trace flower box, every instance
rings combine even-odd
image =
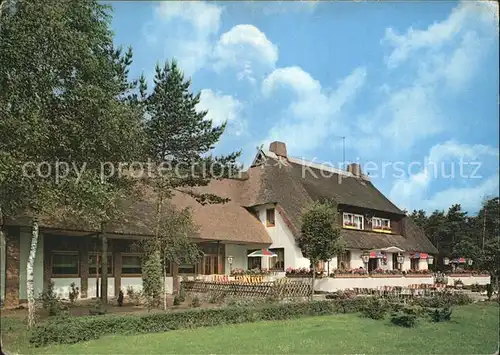
[[[371,274],[370,277],[375,278],[400,278],[404,276],[401,274]]]
[[[473,275],[469,273],[449,273],[451,274],[447,274],[447,276],[452,277],[459,277],[457,278],[466,277],[470,277]]]
[[[333,276],[330,277],[337,278],[367,278],[370,276],[367,274],[336,274]]]
[[[471,276],[478,277],[490,277],[490,275],[488,274],[475,274],[477,275],[473,275]]]
[[[432,277],[432,274],[406,274],[405,277],[412,278],[428,278]]]
[[[374,228],[376,229],[372,229],[372,231],[381,233],[385,233],[392,234],[392,230],[388,229],[384,229]]]
[[[358,228],[356,226],[344,225],[343,228],[348,229],[353,229],[357,230]]]

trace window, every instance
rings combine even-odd
[[[248,269],[250,270],[257,269],[261,269],[261,257],[248,257],[247,260]],[[247,254],[249,254],[259,249],[255,249],[251,250],[249,250],[248,249]]]
[[[121,273],[124,275],[131,275],[142,274],[141,256],[138,254],[122,254],[122,266]]]
[[[277,248],[275,249],[268,249],[273,253],[277,254],[277,257],[274,257],[270,258],[270,269],[277,271],[283,271],[285,270],[284,255],[284,248]]]
[[[273,208],[271,209],[266,209],[266,225],[269,227],[271,227],[275,225],[275,209]]]
[[[372,229],[391,230],[390,225],[390,219],[389,219],[374,217],[372,220]]]
[[[165,264],[165,271],[167,275],[171,274],[171,262],[167,260],[164,260]],[[163,270],[162,268],[162,272],[163,274]],[[163,268],[163,265],[162,266]]]
[[[89,253],[89,275],[96,275],[97,273],[96,267],[97,259],[99,259],[99,274],[103,273],[102,272],[101,268],[102,262],[102,254],[100,253]],[[107,254],[107,261],[108,265],[107,270],[108,276],[113,275],[113,259],[111,254]]]
[[[419,270],[419,260],[421,259],[416,258],[412,258],[411,261],[410,269],[413,270]]]
[[[349,213],[343,213],[343,226],[345,227],[349,227],[357,229],[364,229],[364,220],[362,215],[360,215]]]
[[[195,274],[195,269],[196,269],[194,264],[180,264],[178,267],[178,273],[181,274]]]
[[[53,252],[52,257],[52,275],[58,275],[69,276],[67,275],[78,276],[79,274],[79,252]]]
[[[343,253],[338,255],[337,258],[337,269],[343,270],[348,269],[350,269],[350,260],[351,258],[350,251],[344,251]]]

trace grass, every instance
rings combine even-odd
[[[147,353],[204,354],[229,353],[233,354],[266,353],[294,354],[301,353],[379,353],[493,354],[498,346],[499,312],[497,303],[482,303],[454,308],[451,322],[435,323],[420,319],[417,328],[409,329],[391,326],[389,320],[377,321],[361,317],[355,314],[342,314],[285,321],[264,322],[188,330],[132,336],[109,336],[93,341],[69,345],[59,345],[35,349],[16,343],[20,353],[81,354],[116,354]],[[4,346],[14,351],[16,346],[10,347],[4,338]]]

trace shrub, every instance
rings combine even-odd
[[[181,283],[178,297],[180,302],[181,302],[181,303],[185,301],[186,294],[185,289],[183,283]]]
[[[181,302],[179,298],[180,297],[176,295],[174,298],[173,303],[174,306],[177,306],[181,304]]]
[[[127,296],[135,305],[140,305],[142,300],[142,292],[140,291],[136,291],[132,286],[128,286],[126,290]]]
[[[118,295],[117,302],[119,307],[122,307],[123,305],[124,295],[122,290],[120,290]]]
[[[131,334],[157,332],[161,332],[178,329],[211,326],[222,324],[233,324],[266,320],[278,320],[291,319],[306,316],[325,315],[358,308],[361,301],[355,300],[329,301],[319,301],[283,304],[264,305],[260,307],[237,307],[202,309],[195,309],[179,312],[150,313],[141,315],[104,315],[97,317],[74,317],[68,318],[63,322],[49,320],[34,327],[29,337],[30,343],[36,347],[54,343],[67,344],[96,339],[102,336],[114,334]],[[345,303],[341,307],[339,302]]]
[[[191,307],[196,308],[201,306],[201,304],[200,300],[198,296],[195,296],[192,298]]]
[[[448,307],[445,307],[441,309],[438,308],[430,312],[432,322],[437,322],[450,321],[452,312],[452,309]]]
[[[217,294],[219,293],[211,293],[209,296],[208,301],[209,303],[214,304],[215,304],[223,300],[224,299],[224,295],[223,293]]]
[[[324,297],[327,299],[351,299],[356,297],[356,294],[354,290],[350,290],[348,289],[346,290],[341,290],[331,293],[328,294]]]
[[[441,308],[446,306],[461,305],[466,305],[472,303],[472,299],[467,295],[463,293],[454,293],[449,291],[445,291],[432,297],[415,297],[412,301],[413,305],[418,305],[423,307],[436,308]]]
[[[73,302],[78,298],[79,294],[79,288],[77,287],[76,286],[74,282],[73,281],[70,285],[71,289],[69,293],[69,299],[71,303],[75,303]]]
[[[54,281],[49,281],[48,285],[46,290],[41,293],[40,298],[42,302],[42,307],[48,311],[49,316],[56,316],[61,314],[65,308],[62,303],[60,299],[54,291]]]
[[[95,301],[93,308],[90,308],[89,311],[89,315],[93,316],[94,315],[102,315],[107,313],[107,311],[102,302],[100,298],[97,298]]]
[[[415,326],[417,322],[417,316],[413,314],[409,314],[404,312],[400,312],[398,313],[393,313],[391,316],[391,323],[397,326],[405,327],[409,328]]]
[[[491,283],[487,284],[486,288],[488,300],[491,300],[493,293],[493,288]]]
[[[363,306],[362,311],[362,315],[368,318],[379,320],[384,318],[387,310],[388,305],[386,301],[381,298],[380,298],[372,297],[374,298],[370,298],[368,302]]]

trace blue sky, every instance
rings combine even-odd
[[[193,91],[201,91],[200,109],[207,109],[214,122],[228,121],[228,128],[215,153],[223,153],[243,149],[242,162],[248,164],[259,146],[277,139],[286,142],[289,155],[339,166],[342,161],[342,136],[346,137],[346,161],[360,162],[377,187],[401,208],[433,210],[446,208],[457,202],[473,214],[484,198],[499,194],[498,36],[498,4],[491,2],[301,2],[112,2],[114,9],[113,27],[116,44],[134,47],[133,77],[143,72],[151,81],[155,64],[175,57],[187,76],[191,76]]]

